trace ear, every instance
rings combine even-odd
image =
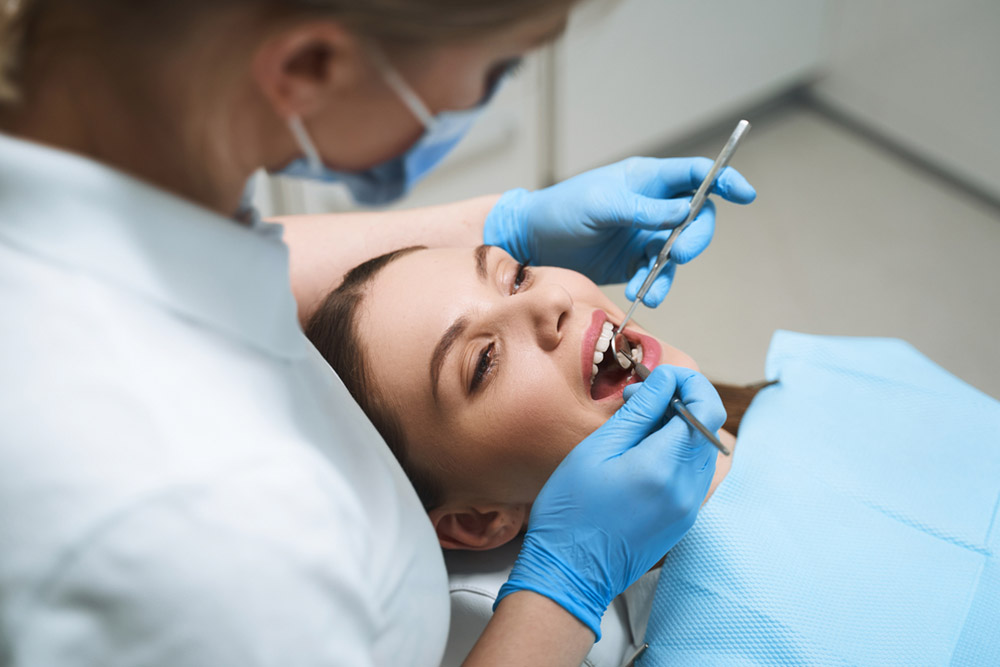
[[[330,21],[315,21],[294,26],[277,34],[266,41],[253,56],[251,68],[253,78],[280,117],[286,118],[293,114],[308,117],[321,109],[334,94],[352,85],[363,77],[367,69],[361,41],[338,23]]]
[[[501,546],[517,536],[527,521],[529,505],[500,505],[473,507],[467,506],[447,506],[429,511],[429,516],[438,536],[441,546],[448,549],[473,550],[487,550]]]

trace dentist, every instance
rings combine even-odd
[[[256,169],[345,183],[363,203],[383,203],[400,196],[454,146],[517,60],[561,32],[574,0],[8,0],[0,5],[0,342],[0,665],[436,665],[443,651],[449,610],[444,565],[431,527],[397,463],[339,381],[301,334],[297,321],[332,281],[360,260],[401,245],[501,245],[522,261],[575,267],[601,282],[642,281],[644,268],[689,208],[684,197],[708,171],[708,160],[629,159],[536,192],[520,190],[419,211],[286,219],[284,227],[261,222],[244,203],[244,185]],[[713,474],[715,452],[678,420],[663,417],[675,392],[711,428],[723,424],[722,404],[704,378],[687,370],[659,368],[609,423],[584,440],[552,475],[533,508],[525,545],[486,632],[468,661],[473,664],[578,664],[596,638],[606,605],[661,557],[690,528]],[[709,205],[674,248],[685,262],[705,248],[714,230],[714,210]],[[744,204],[755,194],[738,172],[726,170],[715,193]],[[646,300],[658,304],[670,286],[667,273]],[[290,282],[289,247],[295,258],[297,305]]]

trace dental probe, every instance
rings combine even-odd
[[[646,278],[637,293],[635,300],[614,332],[611,341],[612,352],[617,352],[618,340],[635,311],[668,261],[672,246],[682,231],[688,227],[698,215],[707,199],[708,193],[720,171],[727,166],[734,152],[750,128],[750,122],[741,119],[692,198],[689,213],[683,223],[673,229]]]
[[[702,424],[679,398],[675,397],[671,400],[670,404],[675,410],[689,425],[697,430],[707,439],[725,456],[731,456],[731,451],[719,440],[715,434]],[[645,365],[640,362],[635,361],[631,354],[622,349],[617,354],[624,356],[628,360],[638,376],[643,381],[649,376],[650,371]]]

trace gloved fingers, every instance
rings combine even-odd
[[[698,372],[687,368],[677,367],[676,373],[677,383],[677,394],[680,399],[697,419],[710,430],[714,432],[720,429],[725,422],[727,415],[717,391],[711,383],[705,376]]]
[[[657,307],[665,298],[671,288],[676,269],[674,262],[668,262],[654,281],[642,302],[648,307]],[[647,265],[639,268],[626,287],[626,296],[630,301],[634,301],[642,285],[656,260],[655,251],[648,261]]]
[[[659,160],[658,169],[659,188],[650,188],[644,193],[649,196],[674,197],[680,194],[695,191],[710,171],[713,161],[704,157],[693,157],[689,158],[670,158]],[[735,203],[746,204],[752,202],[756,196],[756,192],[743,175],[732,167],[726,167],[717,177],[711,192]]]
[[[681,467],[674,470],[687,471],[674,478],[674,483],[695,483],[690,488],[675,488],[676,498],[683,504],[694,503],[699,505],[707,488],[702,489],[701,478],[713,475],[716,451],[704,436],[685,421],[673,409],[670,416],[664,425],[645,439],[643,447],[630,450],[627,455],[644,468],[662,469],[666,460]],[[718,395],[706,378],[699,373],[690,369],[666,365],[660,365],[654,370],[643,384],[649,383],[657,373],[672,376],[676,382],[673,386],[676,394],[688,407],[692,414],[708,428],[716,432],[725,419],[725,413]],[[615,416],[623,414],[630,404],[637,404],[644,396],[643,389],[637,389],[626,404]],[[654,399],[645,399],[655,401],[658,397],[654,386]],[[675,396],[671,394],[668,398],[668,406]],[[640,405],[640,409],[649,409]]]
[[[699,214],[691,224],[681,232],[670,251],[670,259],[679,264],[683,264],[693,259],[706,249],[713,237],[715,228],[715,205],[711,200],[707,200]]]
[[[673,284],[676,266],[673,262],[668,262],[667,266],[654,280],[648,291],[643,299],[643,304],[648,307],[653,308],[658,307],[666,297]]]
[[[710,159],[700,157],[664,158],[635,157],[627,159],[621,163],[625,168],[627,186],[632,191],[653,198],[670,198],[693,193],[712,164]],[[696,177],[699,172],[702,178]]]
[[[725,409],[717,392],[711,383],[705,376],[698,372],[684,367],[665,365],[657,366],[645,383],[634,383],[625,387],[623,396],[627,404],[652,377],[655,373],[670,370],[676,380],[675,394],[702,423],[713,432],[719,430],[725,422],[727,416]]]
[[[636,446],[653,431],[660,428],[664,416],[668,411],[670,401],[677,388],[677,382],[671,366],[662,366],[654,370],[635,392],[630,395],[630,399],[601,427],[587,439],[602,443],[602,457],[607,458],[619,455]]]
[[[628,197],[631,204],[632,211],[631,226],[638,229],[657,230],[667,228],[673,228],[684,221],[690,211],[690,202],[687,198],[669,199],[650,198],[641,194],[629,193]],[[618,221],[618,224],[623,224],[627,221]]]
[[[623,391],[623,398],[625,402],[628,402],[629,400],[641,386],[641,383],[634,383],[626,386]]]
[[[741,173],[732,167],[727,166],[717,177],[711,192],[719,195],[728,201],[740,204],[750,204],[756,197],[756,191]]]

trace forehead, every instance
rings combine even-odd
[[[395,332],[398,339],[429,332],[432,323],[462,310],[458,305],[475,299],[475,295],[481,287],[476,271],[476,264],[473,248],[446,248],[419,250],[403,256],[386,265],[373,279],[367,295],[362,324],[382,328],[384,334]]]
[[[457,318],[474,311],[484,298],[487,287],[477,274],[474,250],[467,248],[422,250],[400,257],[383,268],[373,280],[358,318],[358,331],[367,365],[374,381],[388,396],[405,400],[419,400],[430,396],[430,358],[441,336]],[[497,251],[491,251],[489,260],[495,263]]]

